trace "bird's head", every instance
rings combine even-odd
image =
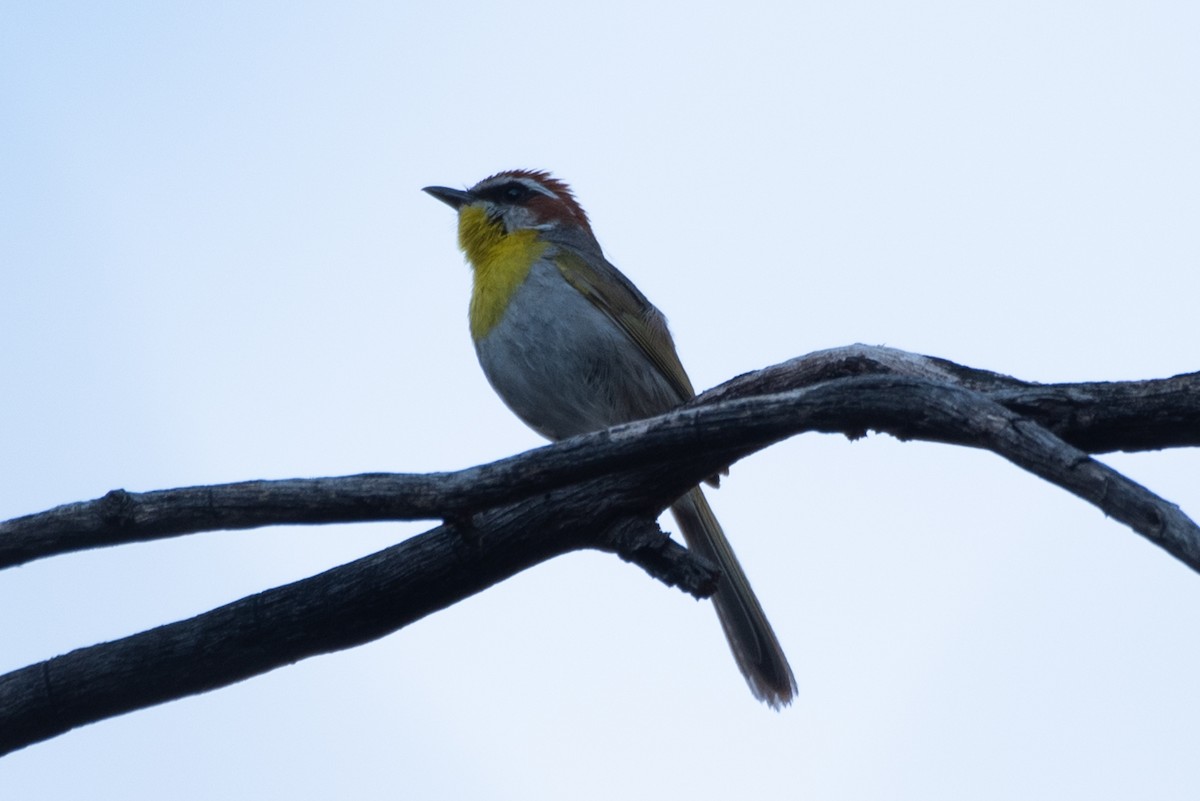
[[[425,187],[424,191],[455,209],[462,215],[467,214],[480,217],[479,222],[499,226],[503,235],[525,230],[545,231],[561,227],[579,227],[591,234],[590,224],[585,213],[566,184],[543,171],[513,170],[498,173],[482,180],[467,191],[438,186]]]
[[[595,241],[588,218],[569,187],[545,171],[533,170],[507,170],[488,177],[468,189],[454,189],[444,186],[426,186],[425,191],[458,212],[458,241],[472,263],[478,266],[493,250],[514,235],[531,246],[547,235],[581,234],[584,240]]]

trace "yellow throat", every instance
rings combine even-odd
[[[532,266],[546,251],[547,245],[539,239],[536,231],[527,229],[506,233],[501,222],[490,219],[481,206],[465,206],[459,212],[459,243],[473,269],[474,277],[469,312],[470,331],[474,340],[478,341],[487,335],[501,319],[514,293],[525,280]]]

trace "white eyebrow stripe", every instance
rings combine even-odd
[[[531,178],[522,176],[515,179],[520,183],[529,188],[551,198],[558,199],[557,194],[552,190],[548,188],[541,183]]]
[[[517,183],[529,190],[538,193],[558,202],[562,202],[562,197],[552,188],[539,181],[537,177],[521,174],[504,173],[491,176],[472,187],[467,191],[481,192],[507,184]]]

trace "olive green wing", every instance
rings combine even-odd
[[[691,399],[696,393],[679,359],[665,318],[625,276],[602,257],[586,257],[575,252],[560,250],[555,256],[556,264],[568,282],[615,322],[640,348],[678,393],[681,402]]]

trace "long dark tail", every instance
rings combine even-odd
[[[722,576],[712,600],[737,663],[753,693],[758,699],[777,709],[790,703],[797,690],[794,678],[786,657],[720,525],[700,488],[696,486],[670,508],[688,547],[721,568]]]

